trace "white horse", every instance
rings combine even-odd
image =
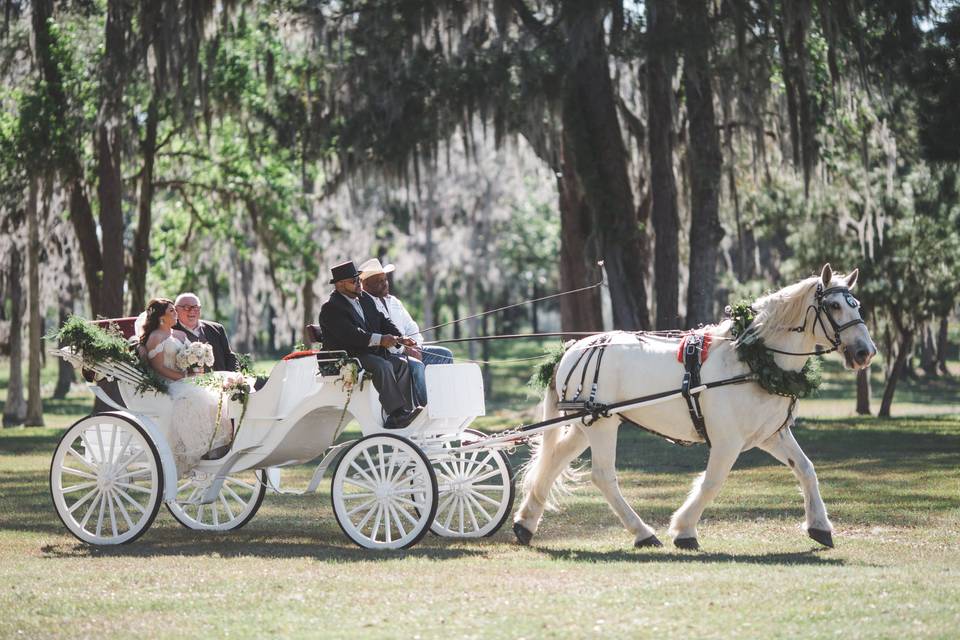
[[[672,515],[669,532],[678,548],[698,549],[697,525],[706,506],[715,498],[741,452],[758,446],[792,469],[802,488],[805,508],[804,528],[815,541],[832,548],[832,526],[820,494],[815,469],[791,433],[794,399],[766,392],[756,381],[709,389],[699,395],[711,447],[706,470],[694,483],[686,502]],[[555,497],[573,460],[590,447],[592,454],[591,477],[625,527],[633,534],[635,547],[662,546],[655,533],[626,502],[618,486],[615,463],[618,430],[623,418],[676,441],[704,442],[693,425],[685,400],[678,398],[599,419],[588,426],[578,424],[545,432],[526,468],[522,485],[524,498],[514,520],[514,531],[521,544],[528,544],[537,530],[545,508],[555,508]],[[857,280],[857,269],[845,277],[834,275],[828,263],[819,277],[811,277],[760,299],[751,306],[757,313],[750,330],[770,349],[801,355],[774,354],[776,364],[784,370],[799,371],[817,347],[837,347],[848,369],[865,369],[877,351],[850,292]],[[685,369],[677,360],[678,340],[648,334],[612,333],[599,370],[597,401],[607,404],[679,389]],[[714,337],[700,374],[704,384],[750,373],[748,366],[737,357],[730,319],[706,329]],[[564,415],[558,409],[561,381],[582,379],[579,355],[596,337],[573,343],[556,367],[553,381],[543,400],[543,420]],[[593,380],[592,365],[587,383]]]

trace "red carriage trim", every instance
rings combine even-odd
[[[708,356],[709,347],[711,343],[712,338],[711,334],[704,332],[703,334],[703,342],[702,351],[700,355],[700,361],[701,363],[705,362]],[[681,339],[677,354],[677,361],[682,364],[684,363],[684,351],[688,340],[692,334],[697,332],[692,332],[684,335]]]
[[[310,356],[315,356],[320,352],[316,350],[303,350],[299,351],[296,351],[286,355],[281,359],[284,361],[292,360]]]

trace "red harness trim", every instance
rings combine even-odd
[[[314,356],[320,352],[313,350],[305,350],[303,351],[299,351],[293,352],[283,357],[282,360],[285,361],[311,356]]]
[[[704,332],[703,334],[703,345],[700,357],[700,363],[707,361],[708,353],[712,338],[711,334]],[[682,337],[677,354],[677,361],[682,364],[684,363],[684,352],[688,339],[690,335],[697,332],[690,332]]]

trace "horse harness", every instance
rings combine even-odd
[[[596,402],[600,369],[605,349],[612,343],[613,333],[606,333],[598,336],[582,350],[563,382],[557,409],[583,414],[581,420],[586,427],[599,419],[611,416],[611,410],[630,401],[610,405]],[[706,359],[710,343],[710,334],[693,331],[670,334],[681,339],[678,360],[686,367],[679,393],[687,403],[690,418],[697,433],[709,447],[711,443],[707,431],[705,420],[698,397],[703,390],[691,391],[700,387],[710,388],[752,381],[753,375],[737,376],[733,378],[703,385],[700,374],[701,365]],[[620,418],[626,422],[664,438],[672,443],[684,446],[692,446],[695,442],[674,439],[655,432],[626,418]],[[582,364],[579,382],[572,398],[567,399],[567,391],[572,378]],[[593,376],[588,396],[582,397],[591,363],[593,363]],[[635,336],[642,341],[644,332],[635,332]]]
[[[786,355],[820,355],[838,350],[842,344],[841,333],[848,328],[861,324],[866,324],[861,314],[856,318],[841,325],[833,317],[825,305],[826,296],[836,293],[842,293],[845,301],[849,307],[856,309],[860,308],[860,304],[847,286],[835,286],[824,289],[821,283],[818,283],[815,298],[816,305],[809,305],[804,315],[804,323],[789,330],[793,332],[804,333],[807,328],[807,320],[810,310],[814,310],[813,331],[819,325],[825,337],[830,341],[832,348],[828,350],[823,350],[818,347],[815,352],[799,353],[785,351],[767,346],[766,350]],[[824,315],[833,331],[832,338],[823,319]]]

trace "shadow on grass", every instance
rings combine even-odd
[[[487,556],[486,549],[455,548],[420,545],[411,549],[390,551],[372,551],[357,547],[338,545],[320,541],[272,541],[259,535],[254,539],[243,539],[243,534],[237,533],[228,538],[221,536],[209,537],[201,542],[194,538],[188,542],[175,544],[175,540],[166,539],[161,543],[137,541],[132,544],[113,547],[94,547],[79,542],[60,545],[43,545],[40,549],[44,557],[50,559],[75,558],[141,558],[186,557],[254,558],[271,559],[299,559],[306,558],[324,562],[384,562],[409,559],[448,560]]]
[[[535,548],[536,551],[555,560],[562,560],[595,563],[625,562],[638,563],[680,563],[703,564],[729,563],[744,564],[836,566],[842,566],[847,564],[843,559],[823,557],[830,550],[819,548],[796,552],[776,552],[757,554],[738,554],[702,552],[685,552],[677,551],[670,553],[655,552],[649,553],[633,550],[597,551],[589,551],[570,549]]]

